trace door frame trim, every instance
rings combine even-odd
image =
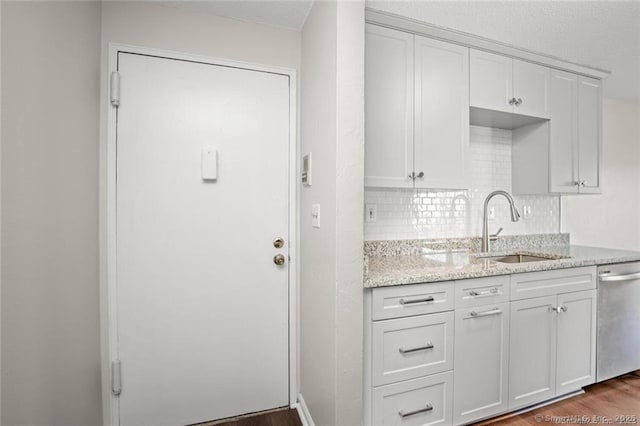
[[[297,73],[295,69],[264,65],[184,53],[175,51],[116,43],[109,43],[108,58],[102,67],[100,100],[101,104],[99,172],[99,243],[100,287],[100,321],[102,397],[103,426],[119,426],[119,400],[111,392],[111,361],[117,357],[116,284],[116,125],[116,108],[110,105],[109,82],[111,72],[117,70],[118,53],[130,53],[223,66],[239,68],[288,76],[289,80],[289,275],[288,291],[289,343],[288,353],[289,375],[289,407],[297,403],[298,387],[297,363],[298,331],[298,277],[299,273],[298,258],[298,211],[297,207],[298,195],[297,177],[298,173],[297,155],[298,149],[297,126]]]

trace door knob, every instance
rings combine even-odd
[[[284,264],[285,262],[285,256],[282,254],[278,254],[274,256],[273,260],[276,265],[280,266]]]
[[[273,244],[274,247],[280,249],[278,248],[282,248],[284,246],[284,242],[283,238],[277,237],[279,238],[274,239]]]

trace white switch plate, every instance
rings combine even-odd
[[[312,204],[311,209],[311,214],[312,218],[311,223],[312,227],[316,228],[320,228],[320,204]]]
[[[203,180],[217,180],[217,149],[210,147],[203,147],[201,153],[201,164],[202,172],[201,170]]]
[[[376,204],[367,204],[365,210],[365,222],[376,222],[377,216],[377,208]]]

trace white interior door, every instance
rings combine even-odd
[[[117,349],[122,371],[122,391],[119,397],[119,423],[124,426],[190,424],[288,405],[289,396],[288,303],[289,199],[289,77],[285,75],[120,52],[117,65],[121,78],[121,103],[117,115],[116,275]],[[216,179],[203,179],[203,169],[212,158],[217,169]],[[274,255],[283,254],[286,261],[281,267],[274,263]],[[275,237],[285,240],[282,248],[273,247]],[[215,154],[203,163],[203,148]]]

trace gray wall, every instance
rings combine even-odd
[[[147,2],[2,2],[1,29],[2,128],[1,135],[3,153],[1,169],[2,196],[1,277],[2,289],[1,324],[2,400],[2,426],[96,426],[102,424],[99,293],[99,188],[104,182],[99,166],[100,135],[105,133],[99,122],[106,110],[100,110],[100,90],[106,88],[106,76],[101,77],[109,42],[119,42],[298,69],[300,53],[300,32],[185,11]]]
[[[101,416],[100,385],[98,285],[98,206],[97,185],[98,173],[100,4],[91,2],[72,3],[42,2],[3,2],[2,7],[2,176],[2,308],[2,424],[6,426],[31,425],[88,426],[99,425]]]
[[[302,31],[301,98],[301,154],[313,153],[313,187],[301,187],[300,194],[300,347],[300,391],[317,426],[362,424],[363,293],[362,260],[363,231],[364,101],[364,1],[323,1],[315,2]],[[311,204],[321,204],[321,228],[311,228]]]

